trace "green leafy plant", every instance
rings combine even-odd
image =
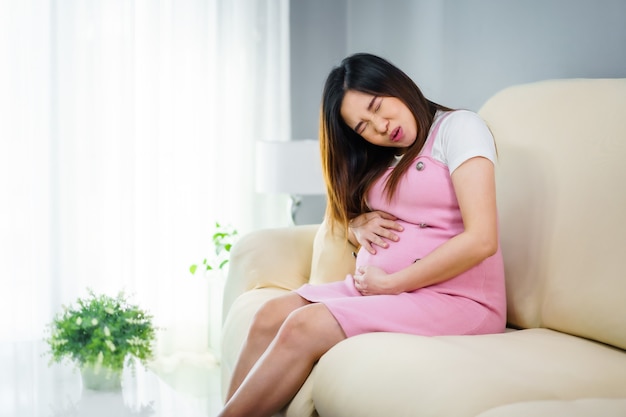
[[[212,237],[213,250],[210,257],[205,258],[200,266],[197,264],[192,264],[189,268],[191,274],[195,274],[198,269],[206,271],[216,270],[221,270],[226,266],[229,261],[230,252],[238,237],[238,232],[232,225],[223,225],[217,222],[215,224],[215,230]]]
[[[45,339],[50,348],[51,362],[73,361],[78,367],[106,368],[121,372],[126,364],[134,368],[135,362],[138,361],[145,365],[153,355],[152,347],[155,340],[156,330],[152,324],[152,316],[137,306],[129,303],[124,293],[120,292],[116,297],[95,294],[92,290],[88,290],[89,296],[85,298],[78,298],[75,305],[63,306],[63,311],[57,314],[49,325],[50,336]]]

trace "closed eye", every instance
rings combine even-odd
[[[370,102],[367,109],[373,113],[377,113],[381,107],[383,99],[378,96],[374,96]],[[365,129],[367,122],[363,121],[361,121],[354,127],[354,131],[359,134],[362,134]]]

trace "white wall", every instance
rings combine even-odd
[[[292,120],[292,139],[317,138],[319,108],[322,90],[326,76],[333,66],[339,62],[346,54],[347,48],[347,6],[345,0],[290,0],[290,33],[291,75],[290,73]]]
[[[412,76],[427,96],[446,105],[477,110],[493,94],[507,86],[551,78],[601,77],[626,77],[626,0],[490,0],[472,1],[448,0],[348,0],[348,53],[363,51],[377,53],[390,59]]]
[[[290,44],[291,62],[290,82],[291,86],[291,113],[292,139],[318,139],[320,101],[324,82],[329,71],[347,54],[347,4],[345,0],[290,0],[290,26],[291,40]],[[318,223],[322,221],[326,203],[325,198],[321,196],[304,196],[295,220],[297,224],[307,224]]]

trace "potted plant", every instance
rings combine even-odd
[[[215,229],[211,238],[213,246],[213,250],[209,257],[203,259],[200,269],[204,271],[223,270],[229,262],[229,257],[231,249],[238,237],[238,232],[232,225],[223,225],[216,221],[215,225]],[[199,267],[197,264],[192,264],[189,269],[191,274],[195,274]]]
[[[137,306],[129,303],[123,291],[114,297],[103,295],[96,295],[92,290],[88,290],[89,297],[78,298],[75,305],[64,306],[63,311],[57,314],[48,326],[50,335],[46,338],[52,362],[72,361],[80,370],[85,388],[100,390],[113,390],[121,388],[121,376],[125,365],[129,365],[133,370],[137,361],[145,365],[152,357],[156,331],[152,323],[152,316]]]
[[[216,222],[214,230],[211,236],[212,247],[208,257],[204,258],[201,264],[194,264],[189,267],[191,274],[202,271],[204,276],[207,277],[209,309],[208,345],[210,349],[219,361],[220,352],[222,317],[222,297],[230,254],[231,249],[236,242],[239,236],[238,231],[231,225],[226,225]]]

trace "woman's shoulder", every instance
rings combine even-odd
[[[490,131],[486,123],[482,117],[475,112],[463,109],[445,112],[441,115],[442,118],[440,130],[441,135],[453,135],[472,136],[474,135],[491,137]]]
[[[434,142],[432,152],[432,156],[436,159],[447,165],[451,173],[466,160],[472,157],[479,156],[483,156],[495,162],[495,149],[494,140],[490,130],[485,122],[477,113],[467,110],[455,110],[446,113]]]
[[[473,111],[464,109],[457,109],[459,110],[454,110],[438,113],[438,117],[443,117],[442,124],[457,126],[469,126],[473,125],[480,126],[486,126],[485,122],[480,115]]]

